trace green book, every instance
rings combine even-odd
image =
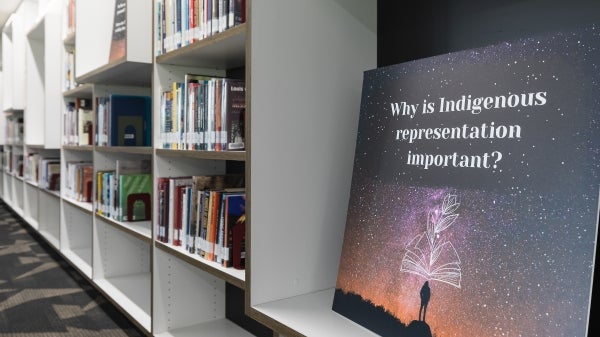
[[[123,221],[143,221],[151,219],[151,203],[152,181],[151,174],[139,173],[141,174],[124,174],[119,176],[119,202],[118,209],[119,215],[118,220]]]

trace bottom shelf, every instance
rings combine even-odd
[[[128,315],[143,328],[148,331],[151,331],[150,301],[150,283],[151,277],[150,273],[144,273],[140,274],[135,274],[103,279],[94,280],[95,284],[110,298]]]
[[[93,278],[92,277],[92,269],[91,264],[87,261],[91,261],[91,248],[82,248],[76,249],[64,250],[62,253],[75,267],[89,279]]]
[[[39,230],[39,232],[53,247],[54,248],[58,250],[59,248],[59,240],[58,238],[54,236],[54,234],[46,230]],[[33,227],[37,229],[39,228],[35,227]]]
[[[335,288],[329,289],[304,295],[298,296],[283,300],[275,301],[253,306],[254,310],[292,329],[305,336],[351,337],[372,337],[378,335],[348,319],[332,310],[333,298]]]
[[[177,329],[154,335],[157,337],[212,337],[217,336],[240,337],[253,337],[254,335],[243,329],[234,323],[226,319],[219,319],[195,325]]]

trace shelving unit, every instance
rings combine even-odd
[[[156,56],[152,48],[155,1],[126,1],[127,22],[124,54],[110,61],[111,32],[117,1],[79,1],[76,6],[75,33],[64,30],[67,0],[50,0],[30,29],[21,32],[28,42],[28,90],[45,99],[15,110],[13,97],[4,100],[6,122],[25,113],[25,143],[5,142],[5,154],[37,152],[60,157],[62,173],[68,162],[91,162],[95,171],[114,169],[118,159],[152,159],[153,190],[157,190],[157,178],[230,173],[245,174],[247,202],[246,247],[246,270],[227,268],[180,248],[157,241],[156,222],[119,222],[96,213],[94,204],[68,198],[62,178],[61,194],[53,193],[15,176],[10,170],[3,170],[3,199],[35,228],[98,289],[148,335],[167,337],[206,336],[372,336],[368,332],[331,311],[332,290],[336,279],[348,197],[360,99],[362,72],[375,67],[376,33],[376,1],[280,1],[246,0],[246,22],[181,48]],[[160,93],[188,74],[246,79],[246,150],[225,152],[161,149]],[[143,94],[152,96],[152,147],[73,146],[61,141],[63,116],[66,104],[79,98],[95,99],[113,93]],[[63,64],[71,49],[75,49],[75,87],[67,87]],[[4,53],[14,46],[17,18],[2,33],[10,36],[3,48],[3,65],[15,61]],[[30,127],[27,120],[45,118],[49,122]],[[54,18],[53,5],[60,9],[59,19]],[[10,90],[3,90],[3,97],[15,94]],[[158,209],[154,206],[152,217],[156,220]]]

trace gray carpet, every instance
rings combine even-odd
[[[9,209],[4,202],[0,201],[0,337],[28,337],[111,336],[120,337],[145,335],[90,284],[26,224]]]

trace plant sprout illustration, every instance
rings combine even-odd
[[[458,216],[455,212],[459,206],[456,195],[448,194],[444,197],[441,209],[430,210],[427,219],[427,230],[413,238],[407,246],[401,265],[401,271],[416,274],[428,280],[443,282],[451,285],[460,288],[461,278],[461,262],[456,250],[450,241],[444,239],[441,233],[452,225]]]

